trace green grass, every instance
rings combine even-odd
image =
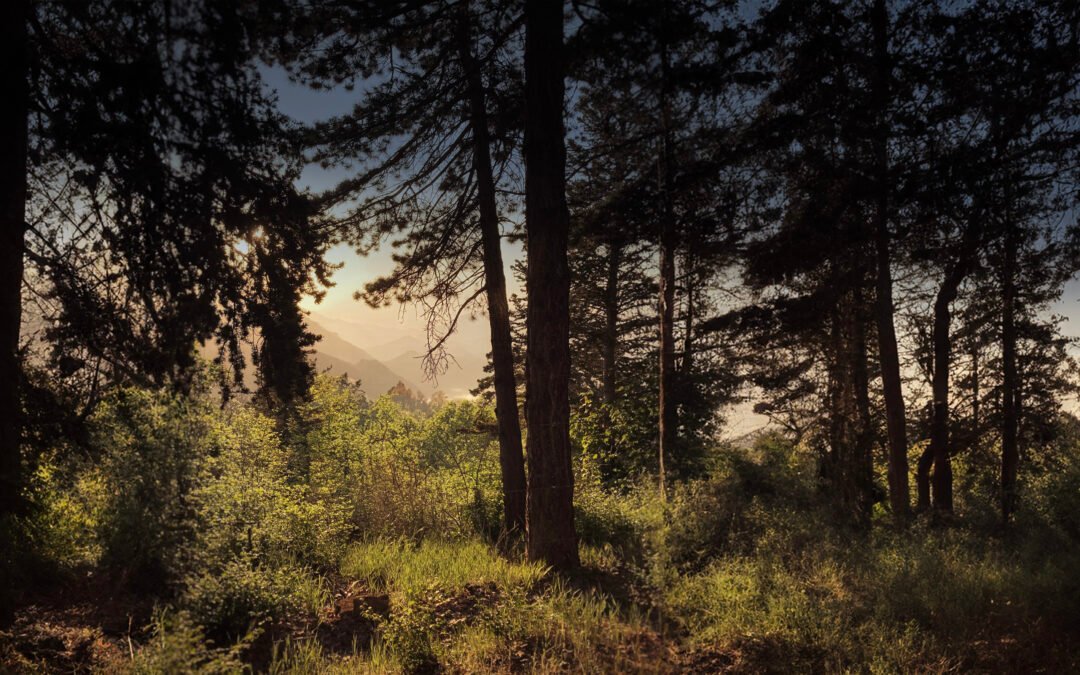
[[[883,527],[866,534],[830,527],[823,511],[796,512],[779,503],[774,507],[755,505],[745,511],[742,539],[701,567],[676,567],[665,539],[666,527],[654,518],[639,524],[636,534],[656,543],[644,565],[628,565],[617,545],[583,546],[584,570],[570,577],[549,574],[540,566],[508,560],[480,541],[430,541],[378,540],[351,546],[341,564],[341,573],[391,597],[391,616],[379,625],[375,648],[346,658],[350,672],[405,672],[434,664],[453,672],[686,672],[723,666],[738,672],[925,672],[930,673],[991,672],[1042,669],[1063,672],[1080,668],[1072,617],[1080,602],[1080,551],[1073,541],[1047,546],[1043,534],[1023,532],[996,538],[962,523],[946,529],[918,523],[902,533]],[[446,610],[478,586],[493,591],[467,610]]]
[[[380,622],[373,650],[347,659],[359,673],[384,669],[418,670],[436,663],[454,672],[602,672],[615,668],[621,672],[652,672],[659,665],[649,652],[656,649],[655,635],[640,612],[621,605],[601,591],[549,573],[538,564],[506,560],[492,547],[478,541],[432,541],[415,544],[400,540],[379,540],[351,546],[341,563],[341,574],[392,596],[390,617]]]
[[[446,469],[396,450],[417,447],[405,433],[380,458],[397,475],[418,476],[426,486],[456,486],[454,504],[433,501],[411,481],[378,483],[373,492],[356,491],[336,457],[367,446],[337,445],[341,434],[316,438],[328,472],[292,476],[287,451],[268,418],[231,415],[215,422],[231,441],[186,477],[200,485],[191,513],[177,509],[170,491],[124,502],[151,510],[103,508],[115,497],[158,485],[159,463],[141,460],[146,452],[187,457],[185,407],[158,402],[159,416],[131,430],[123,419],[97,422],[117,431],[109,440],[164,438],[157,445],[133,444],[112,465],[38,471],[45,492],[53,496],[29,525],[12,530],[35,556],[73,574],[89,564],[113,574],[132,572],[125,550],[143,550],[174,582],[157,589],[176,612],[160,613],[131,643],[114,643],[118,672],[234,672],[257,663],[275,673],[397,673],[439,668],[446,672],[813,672],[1080,672],[1080,525],[1080,470],[1049,469],[1028,484],[1023,510],[1008,531],[996,524],[991,474],[977,475],[957,494],[958,514],[946,522],[921,519],[899,532],[881,511],[869,531],[857,531],[837,519],[818,483],[812,455],[778,437],[764,438],[753,450],[719,449],[707,474],[673,485],[667,502],[659,503],[651,480],[615,491],[586,476],[575,484],[576,525],[581,539],[582,569],[566,576],[501,553],[485,541],[499,512]],[[0,666],[53,658],[39,649],[35,631],[0,636]],[[340,593],[389,596],[389,613],[377,613],[374,598],[363,617],[337,615]],[[251,459],[277,468],[260,473],[266,485],[251,485],[244,466]],[[1060,452],[1064,467],[1080,466],[1079,441]],[[447,458],[485,451],[493,468],[495,446],[452,449]],[[449,418],[437,436],[449,445],[459,422]],[[412,434],[417,421],[402,416],[397,425]],[[417,531],[447,533],[444,539],[412,537]],[[423,519],[398,518],[405,505]],[[353,429],[355,414],[333,428]],[[71,608],[74,623],[82,621],[82,608]]]
[[[462,589],[468,584],[478,585],[492,583],[501,590],[530,590],[545,574],[545,568],[540,564],[511,562],[499,556],[493,548],[479,541],[424,541],[417,544],[403,539],[395,540],[382,539],[355,545],[348,549],[341,562],[340,571],[346,577],[364,582],[374,590],[411,595],[435,585],[450,590]]]
[[[1067,635],[1070,609],[1078,606],[1076,573],[1080,571],[1080,555],[1063,551],[1052,560],[962,530],[914,531],[901,535],[885,532],[861,539],[831,541],[827,533],[817,545],[801,551],[766,549],[755,554],[720,558],[700,573],[680,577],[664,595],[668,608],[685,621],[692,643],[730,651],[759,669],[786,662],[792,672],[901,671],[938,672],[996,671],[1055,666],[1066,670],[1077,666],[1077,653]]]

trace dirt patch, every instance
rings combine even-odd
[[[145,625],[149,622],[154,602],[153,598],[137,596],[125,590],[128,581],[122,577],[112,577],[89,571],[80,571],[64,581],[43,589],[26,598],[23,606],[16,611],[14,622],[6,631],[0,632],[0,672],[81,673],[95,671],[118,659],[129,657],[131,650],[142,637]]]

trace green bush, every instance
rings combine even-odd
[[[721,449],[714,459],[714,465],[707,477],[675,486],[671,497],[668,525],[663,535],[663,549],[670,562],[683,571],[700,570],[719,555],[750,552],[762,544],[762,536],[779,537],[783,531],[794,538],[799,531],[811,537],[819,525],[817,503],[813,482],[814,470],[812,461],[783,437],[776,435],[761,436],[750,450]]]
[[[419,417],[401,408],[387,395],[374,403],[366,413],[357,443],[364,449],[350,481],[355,530],[367,536],[414,537],[429,535],[444,537],[469,535],[477,531],[489,536],[494,528],[490,519],[493,503],[500,493],[497,443],[491,431],[494,421],[491,410],[473,402],[450,402],[428,418]]]
[[[204,462],[199,485],[193,496],[200,525],[198,548],[200,567],[210,567],[243,554],[263,564],[278,565],[299,561],[328,566],[335,564],[343,544],[344,523],[335,517],[331,506],[317,499],[309,499],[307,487],[299,482],[289,473],[289,449],[282,445],[273,420],[247,407],[237,406],[227,411],[215,424],[211,436],[215,454]]]
[[[357,485],[363,478],[367,445],[362,431],[370,415],[370,406],[357,389],[340,378],[323,374],[316,377],[309,400],[301,406],[299,414],[303,433],[295,438],[288,454],[293,473],[297,480],[307,486],[309,501],[321,510],[321,524],[318,531],[320,554],[331,565],[336,565],[348,541],[360,533],[360,510],[357,498]]]
[[[52,450],[38,457],[34,471],[29,477],[27,491],[32,497],[32,508],[23,516],[10,521],[10,526],[21,530],[14,543],[26,554],[30,554],[39,559],[38,564],[50,565],[59,571],[96,563],[101,559],[102,547],[98,536],[102,517],[101,511],[107,500],[106,489],[101,470],[90,461],[73,458],[69,449],[65,448],[63,452]]]
[[[193,495],[209,451],[209,431],[212,424],[212,409],[201,401],[160,392],[127,388],[118,390],[105,400],[95,414],[91,425],[94,446],[100,450],[101,481],[104,500],[97,526],[105,564],[128,571],[137,581],[155,584],[174,582],[188,563],[187,557],[196,534],[196,508]]]
[[[196,675],[230,675],[249,672],[240,655],[254,639],[254,634],[246,634],[234,644],[226,648],[215,647],[206,637],[203,631],[186,612],[177,612],[161,609],[156,611],[150,628],[150,638],[133,656],[130,661],[117,661],[108,671],[136,675],[170,675],[181,673]]]
[[[577,478],[575,485],[575,525],[581,544],[608,550],[624,561],[635,564],[643,563],[655,544],[651,533],[657,531],[663,523],[664,515],[663,506],[657,497],[657,486],[652,479],[619,495],[604,489],[594,475],[582,475]]]
[[[299,613],[314,614],[329,603],[329,593],[324,582],[307,568],[292,566],[260,566],[247,556],[242,556],[226,563],[223,567],[187,578],[182,603],[199,623],[216,636],[237,637],[264,623]]]

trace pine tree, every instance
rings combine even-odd
[[[358,163],[363,170],[323,196],[328,209],[344,208],[336,223],[342,237],[361,248],[391,239],[397,265],[390,275],[367,284],[362,297],[377,307],[393,300],[420,304],[428,321],[428,350],[425,361],[430,376],[442,374],[451,361],[444,345],[460,319],[483,298],[489,319],[504,498],[504,524],[509,532],[523,532],[525,524],[525,478],[506,287],[501,246],[504,217],[515,205],[504,184],[515,176],[520,130],[519,15],[509,3],[461,0],[413,4],[359,3],[353,7],[324,2],[297,9],[279,55],[302,80],[315,87],[329,87],[362,79],[363,96],[353,113],[317,125],[311,135],[316,159],[328,164]]]
[[[738,38],[727,5],[684,0],[650,3],[631,0],[610,0],[590,5],[574,41],[580,62],[574,74],[582,84],[578,106],[582,131],[575,154],[582,165],[610,164],[599,186],[591,189],[599,196],[588,208],[590,222],[604,214],[635,213],[635,218],[622,217],[622,224],[652,244],[657,260],[657,472],[661,498],[666,492],[667,474],[672,467],[687,464],[688,430],[709,432],[703,418],[680,420],[681,412],[698,399],[691,388],[693,359],[686,350],[694,344],[695,305],[688,281],[716,271],[727,252],[718,233],[730,221],[731,193],[722,187],[732,163],[730,132],[736,113],[723,103],[735,90]],[[695,264],[693,269],[678,273],[679,259]],[[617,120],[614,129],[604,129],[605,116]],[[677,317],[680,304],[686,311]]]
[[[527,0],[525,10],[525,133],[524,137],[528,315],[526,419],[528,428],[527,453],[529,472],[527,512],[527,553],[530,560],[541,560],[557,569],[574,568],[580,563],[574,524],[573,485],[569,431],[569,302],[570,280],[567,258],[569,223],[565,184],[565,132],[563,114],[564,81],[563,10],[562,0]]]

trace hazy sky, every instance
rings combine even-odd
[[[353,298],[353,294],[366,283],[390,271],[393,267],[388,246],[368,256],[358,256],[349,246],[337,246],[331,250],[329,257],[332,262],[344,264],[334,275],[335,286],[329,290],[320,306],[309,300],[303,306],[318,315],[384,329],[389,333],[399,334],[405,332],[423,336],[423,322],[415,308],[395,306],[376,310]],[[263,72],[267,85],[277,91],[280,110],[300,123],[311,123],[350,111],[360,95],[342,88],[328,91],[316,91],[290,82],[282,69],[264,67]],[[486,320],[478,316],[478,320],[462,322],[456,337],[448,343],[451,351],[457,348],[481,354],[486,353],[489,334]],[[1067,286],[1061,301],[1051,311],[1069,318],[1063,328],[1066,335],[1080,338],[1080,282],[1074,279]],[[304,171],[301,183],[314,191],[321,191],[334,185],[350,173],[341,169],[326,170],[313,165]],[[731,433],[760,425],[760,419],[744,409],[733,414]],[[508,265],[522,253],[519,245],[504,248],[504,258]],[[514,284],[512,276],[508,274],[508,282]],[[1080,347],[1074,347],[1074,353],[1080,353]]]
[[[353,298],[353,294],[366,283],[391,271],[393,267],[389,245],[367,256],[358,256],[350,246],[340,245],[330,251],[329,260],[345,265],[332,276],[336,286],[329,289],[324,300],[318,306],[311,300],[303,304],[306,310],[336,319],[384,327],[393,334],[405,329],[422,337],[424,324],[416,308],[395,306],[376,310]],[[264,67],[263,74],[268,85],[277,91],[280,110],[298,122],[311,123],[349,112],[358,99],[358,93],[344,90],[316,91],[290,82],[282,69]],[[487,322],[482,319],[460,324],[459,335],[449,343],[452,350],[456,345],[481,354],[486,353],[485,342],[488,338]],[[347,170],[337,169],[327,170],[312,164],[305,171],[301,180],[303,185],[317,192],[333,186],[351,174]],[[518,254],[512,250],[507,250],[507,259]]]
[[[371,318],[396,320],[398,309],[368,310],[352,299],[352,293],[368,281],[392,269],[388,250],[383,250],[367,257],[359,257],[349,247],[338,246],[331,253],[331,259],[336,262],[345,262],[345,267],[334,276],[337,286],[330,291],[319,311],[340,318],[364,316],[372,312]],[[281,69],[265,68],[264,75],[268,85],[277,91],[281,111],[299,122],[310,123],[350,111],[358,97],[358,93],[343,90],[316,91],[291,83]],[[1061,302],[1053,310],[1071,319],[1064,328],[1067,334],[1080,337],[1080,282],[1074,280],[1067,287]],[[313,165],[306,170],[302,179],[305,186],[317,191],[329,187],[350,174],[339,169],[325,170]],[[520,247],[505,251],[508,260],[520,254]]]

